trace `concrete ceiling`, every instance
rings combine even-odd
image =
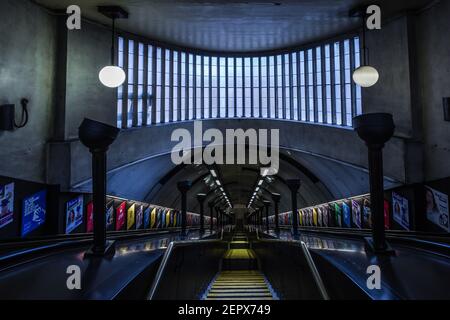
[[[111,22],[96,12],[98,5],[120,5],[130,13],[130,18],[116,23],[120,29],[152,39],[184,47],[223,52],[247,52],[272,50],[305,44],[332,37],[356,29],[360,24],[359,19],[348,18],[348,11],[355,7],[376,3],[382,7],[383,17],[390,17],[403,11],[420,8],[428,4],[430,0],[381,0],[375,1],[363,0],[238,0],[78,0],[33,0],[37,3],[52,9],[64,9],[73,4],[79,5],[84,16],[92,20],[106,24]]]

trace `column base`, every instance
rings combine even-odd
[[[392,256],[395,256],[396,254],[395,250],[390,246],[388,242],[385,242],[386,247],[383,249],[379,249],[375,248],[374,244],[373,239],[372,237],[364,237],[364,241],[366,245],[367,248],[372,252],[376,254]]]
[[[84,259],[95,257],[111,257],[115,255],[115,241],[111,240],[110,240],[106,242],[106,244],[105,249],[102,251],[94,250],[94,247],[92,247],[87,251],[85,252]]]

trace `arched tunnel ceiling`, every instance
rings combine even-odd
[[[183,165],[177,166],[172,163],[170,154],[166,154],[111,172],[108,176],[108,193],[112,195],[178,209],[180,208],[180,194],[177,189],[177,182],[187,180],[195,182],[188,194],[188,210],[196,213],[200,210],[195,196],[200,193],[209,193],[208,201],[213,201],[220,193],[209,192],[214,189],[210,172],[213,168],[218,174],[221,182],[234,206],[246,206],[250,199],[260,178],[260,165],[216,165],[212,167],[204,165]],[[280,167],[277,175],[265,180],[260,195],[261,199],[271,200],[270,193],[278,193],[282,196],[280,204],[280,212],[289,211],[291,205],[290,192],[285,183],[289,179],[300,179],[302,183],[298,196],[298,203],[300,208],[322,203],[342,198],[368,193],[368,175],[365,170],[328,159],[293,150],[282,150],[280,154]],[[394,183],[386,179],[386,187],[391,187]],[[91,185],[85,184],[81,190],[89,190]]]
[[[96,8],[100,5],[120,5],[130,12],[130,19],[118,21],[117,26],[123,30],[153,39],[184,47],[215,51],[245,52],[270,50],[299,45],[329,38],[352,30],[360,26],[358,19],[348,17],[348,11],[352,8],[375,3],[369,0],[203,0],[76,0],[33,0],[37,3],[52,9],[64,9],[71,5],[76,4],[80,6],[85,17],[109,25],[110,21],[99,14]],[[384,17],[390,17],[402,11],[419,8],[427,4],[430,0],[379,0],[374,2],[382,7]]]

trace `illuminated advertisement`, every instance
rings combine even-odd
[[[354,224],[357,228],[361,228],[362,227],[361,220],[361,206],[358,200],[352,200],[352,219]]]
[[[384,200],[384,225],[386,230],[389,230],[390,228],[390,214],[389,202],[386,200]]]
[[[393,218],[395,222],[396,222],[402,227],[407,230],[410,230],[409,209],[409,203],[408,199],[405,198],[394,192],[392,192],[392,202]]]
[[[153,208],[151,212],[151,216],[150,225],[151,228],[156,228],[157,226],[157,208]]]
[[[348,203],[344,202],[342,203],[343,219],[343,226],[347,228],[351,228],[351,209]]]
[[[448,196],[445,194],[429,187],[425,187],[426,212],[427,220],[431,222],[435,225],[448,232],[449,232],[449,213]]]
[[[80,196],[68,202],[67,201],[66,210],[66,234],[69,234],[79,226],[83,223],[83,196]]]
[[[170,210],[168,210],[166,214],[167,227],[172,227],[173,225],[173,215],[172,215]]]
[[[94,221],[93,206],[93,202],[89,202],[87,206],[87,210],[86,231],[88,233],[90,233],[94,231]]]
[[[322,219],[323,213],[321,206],[320,208],[318,208],[316,209],[318,213],[318,225],[322,227],[323,225]]]
[[[370,200],[368,199],[364,199],[363,204],[363,224],[364,228],[368,228],[368,229],[372,228],[372,217],[370,205]]]
[[[0,186],[0,229],[8,225],[13,222],[14,216],[14,183],[12,183],[4,186]]]
[[[126,202],[123,202],[117,207],[116,212],[116,231],[118,231],[122,229],[125,223],[126,217]]]
[[[303,226],[303,210],[300,210],[299,213],[299,225],[302,226]]]
[[[318,215],[317,210],[315,207],[313,210],[312,208],[313,216],[313,225],[316,226],[318,225]]]
[[[151,207],[147,207],[145,210],[144,215],[144,229],[146,229],[150,228],[151,212]]]
[[[114,211],[113,202],[110,203],[110,204],[106,206],[106,228],[109,232],[110,231],[114,230]]]
[[[336,225],[336,215],[335,208],[334,204],[330,204],[328,207],[329,211],[329,217],[328,221],[329,227],[335,227]]]
[[[139,205],[137,210],[136,213],[136,229],[141,229],[143,226],[144,220],[143,222],[144,216],[144,207],[141,205]]]
[[[328,206],[323,206],[322,209],[322,219],[323,225],[324,227],[328,227],[329,226],[328,219],[329,221],[328,216],[329,218]]]
[[[127,213],[127,230],[133,229],[132,228],[134,225],[135,227],[135,220],[136,204],[134,204],[128,208]]]
[[[342,227],[342,208],[340,204],[338,203],[336,203],[334,204],[335,212],[336,226],[338,227]]]
[[[35,194],[28,198],[24,199],[23,203],[22,222],[21,235],[22,237],[37,229],[40,226],[45,223],[46,215],[46,206],[47,190]]]

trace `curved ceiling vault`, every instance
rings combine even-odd
[[[253,193],[260,178],[260,165],[216,165],[212,167],[204,165],[181,165],[177,166],[172,163],[170,154],[166,154],[108,173],[108,193],[116,196],[163,206],[180,209],[180,194],[177,189],[177,181],[191,180],[194,184],[188,195],[188,210],[196,213],[200,210],[195,196],[200,193],[208,193],[207,202],[216,199],[221,194],[214,191],[210,169],[214,169],[218,174],[230,200],[234,206],[246,206]],[[343,163],[292,150],[280,150],[280,167],[277,175],[265,180],[260,198],[270,200],[270,193],[278,193],[282,195],[280,206],[280,212],[289,211],[291,205],[290,192],[285,183],[289,179],[300,179],[302,183],[298,196],[298,202],[299,208],[305,207],[347,197],[368,193],[368,175],[366,171]],[[386,188],[395,185],[390,180],[386,179]],[[90,190],[90,183],[86,183],[81,190]]]
[[[110,25],[110,21],[97,13],[97,5],[120,5],[130,13],[130,19],[117,21],[118,28],[151,39],[183,47],[220,52],[243,52],[266,51],[295,46],[330,38],[353,30],[359,27],[360,23],[359,19],[349,18],[348,14],[349,10],[359,6],[373,4],[371,0],[225,0],[108,0],[77,0],[76,3],[81,7],[83,15],[91,20]],[[379,0],[375,2],[383,8],[383,17],[391,17],[401,10],[409,10],[419,8],[430,2],[429,0]],[[37,3],[52,9],[64,9],[73,4],[73,0],[33,0]]]

